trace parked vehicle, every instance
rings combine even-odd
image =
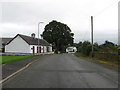
[[[66,50],[67,53],[75,53],[77,50],[77,48],[75,47],[70,46],[72,47],[67,47]]]

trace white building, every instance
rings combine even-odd
[[[29,36],[18,34],[14,37],[14,38],[9,41],[5,46],[5,52],[16,53],[43,53],[52,52],[52,47],[46,40],[40,39],[39,40],[39,48],[38,45],[38,38],[35,38],[35,34],[32,34],[31,38],[30,36]]]
[[[75,53],[77,50],[77,48],[75,47],[70,46],[72,47],[67,47],[66,50],[67,53]]]

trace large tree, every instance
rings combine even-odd
[[[74,37],[73,39],[74,34],[70,32],[72,31],[71,30],[66,24],[59,22],[58,22],[54,20],[53,21],[46,25],[44,30],[42,34],[43,39],[44,39],[53,45],[54,49],[56,49],[58,51],[64,51],[66,46],[68,45],[72,45],[73,43]]]

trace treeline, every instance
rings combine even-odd
[[[118,45],[113,43],[109,41],[105,41],[104,44],[98,45],[98,43],[94,43],[93,48],[94,46],[94,52],[103,53],[109,53],[114,54],[118,54],[118,48],[119,46]],[[88,41],[83,41],[85,42],[74,43],[74,46],[78,47],[77,48],[77,52],[81,53],[87,56],[90,56],[91,54],[92,48],[92,44]]]

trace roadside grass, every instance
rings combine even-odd
[[[85,57],[87,56],[81,53],[73,53],[78,57],[83,56],[81,57]]]
[[[120,67],[120,65],[118,63],[120,62],[116,63],[111,62],[103,60],[102,60],[95,58],[90,57],[85,55],[81,53],[75,53],[74,55],[78,57],[83,58],[83,59],[92,61],[97,62],[101,64],[109,65],[115,67]],[[119,61],[120,59],[120,54],[119,56]]]
[[[0,64],[4,64],[13,62],[26,59],[29,58],[35,57],[36,56],[40,56],[38,55],[2,55],[2,59],[0,59]]]
[[[120,59],[120,54],[119,56],[119,61]]]

